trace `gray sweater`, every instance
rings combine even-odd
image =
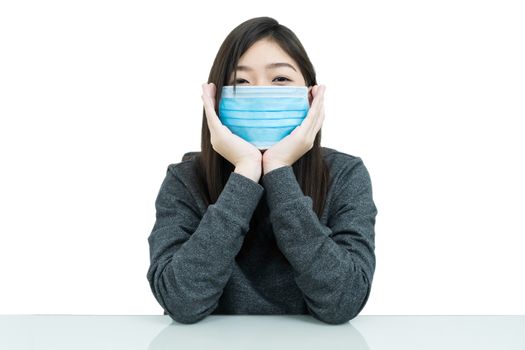
[[[323,214],[319,220],[315,213],[311,197],[304,195],[290,165],[275,169],[262,176],[259,183],[232,171],[217,201],[206,208],[198,192],[191,159],[169,165],[155,203],[156,220],[148,240],[150,251],[150,265],[147,276],[153,295],[166,313],[175,321],[188,324],[197,322],[210,314],[308,314],[325,323],[338,324],[347,322],[359,314],[369,298],[375,267],[375,220],[377,209],[373,201],[371,179],[362,159],[327,147],[321,147],[330,171],[329,189]],[[253,228],[251,218],[256,209],[267,209],[267,216]]]

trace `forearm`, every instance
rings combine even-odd
[[[292,167],[285,166],[268,173],[263,178],[263,184],[265,188],[270,212],[270,217],[277,245],[295,270],[295,282],[302,291],[309,310],[319,319],[329,323],[339,323],[348,321],[360,312],[369,295],[375,266],[375,260],[373,240],[374,208],[371,199],[366,191],[362,191],[361,198],[346,198],[336,205],[332,203],[333,210],[332,227],[322,224],[313,209],[312,198],[304,195],[295,177]],[[363,205],[355,205],[354,200],[361,201]]]
[[[356,316],[361,310],[370,292],[371,284],[363,270],[364,260],[370,259],[371,252],[362,247],[355,245],[351,251],[338,244],[330,237],[331,230],[320,223],[311,206],[311,197],[304,196],[279,206],[278,210],[274,210],[270,215],[274,227],[276,243],[292,266],[296,273],[295,281],[303,293],[309,310],[317,318],[329,323],[339,324],[347,321]]]
[[[212,313],[217,306],[221,294],[232,273],[234,259],[241,247],[252,215],[262,195],[263,190],[262,186],[239,174],[232,173],[216,203],[209,206],[194,230],[192,220],[186,219],[181,215],[169,220],[165,220],[154,231],[150,239],[152,254],[152,264],[147,274],[156,298],[174,320],[184,323],[194,323]],[[172,222],[174,219],[181,222]]]

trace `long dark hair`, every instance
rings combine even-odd
[[[233,85],[236,85],[236,70],[239,59],[256,41],[266,38],[274,40],[298,64],[307,86],[313,86],[317,84],[315,70],[304,48],[296,36],[291,30],[269,17],[256,17],[243,22],[230,32],[219,49],[209,74],[208,83],[214,83],[216,87],[215,108],[217,113],[223,85],[228,85],[231,74],[235,74]],[[234,169],[234,165],[217,153],[212,147],[205,111],[203,106],[201,145],[201,152],[196,158],[195,163],[203,197],[208,205],[216,202],[226,183],[230,174]],[[319,218],[322,214],[328,185],[328,168],[325,163],[320,145],[321,135],[320,129],[314,140],[313,147],[308,151],[292,165],[293,170],[304,195],[311,196],[313,203],[313,208]]]

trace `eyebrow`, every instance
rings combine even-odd
[[[266,65],[266,69],[271,69],[281,67],[287,67],[291,68],[295,71],[297,71],[291,64],[283,62],[276,62],[278,63],[273,63]],[[253,69],[247,66],[238,65],[237,68],[238,71],[252,71]]]

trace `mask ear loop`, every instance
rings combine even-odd
[[[309,106],[311,106],[313,100],[312,91],[313,86],[310,86],[308,89],[308,94]]]

